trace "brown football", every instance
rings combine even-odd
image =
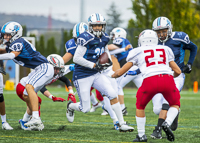
[[[102,64],[109,63],[109,58],[107,53],[105,51],[104,53],[100,55],[99,59],[99,63]]]

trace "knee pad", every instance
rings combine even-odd
[[[161,110],[161,108],[153,108],[153,111],[156,115],[160,115],[159,114]]]
[[[3,102],[4,100],[3,94],[0,94],[0,102]]]
[[[170,107],[169,104],[163,104],[162,106],[162,110],[167,110],[167,112]]]

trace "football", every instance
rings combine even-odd
[[[109,58],[107,53],[105,51],[104,53],[100,55],[99,59],[99,63],[102,64],[109,63]]]

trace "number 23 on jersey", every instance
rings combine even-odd
[[[166,57],[165,50],[163,49],[158,49],[152,50],[154,49],[150,49],[148,50],[144,50],[145,56],[146,67],[147,67],[158,64],[166,64]]]

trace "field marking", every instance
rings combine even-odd
[[[7,136],[1,135],[0,137],[7,138],[18,138],[33,139],[48,140],[63,140],[70,141],[74,141],[78,142],[76,141],[83,142],[105,142],[116,143],[120,142],[121,143],[132,143],[130,142],[115,141],[101,141],[87,140],[83,140],[69,139],[65,138],[67,139],[63,138],[47,138],[33,137],[29,137],[15,136]]]

